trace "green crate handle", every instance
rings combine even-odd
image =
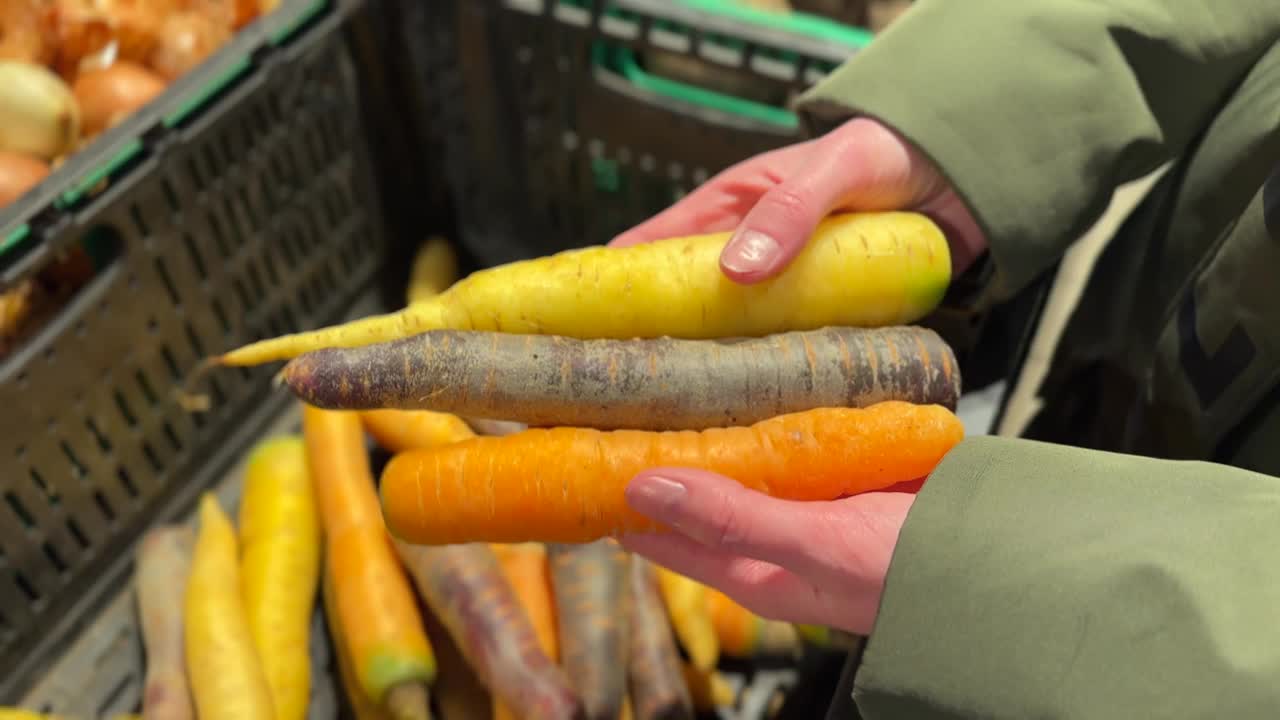
[[[651,74],[640,67],[634,52],[629,48],[599,44],[593,50],[594,64],[618,72],[635,87],[682,102],[699,105],[786,129],[798,128],[798,117],[788,109],[757,102]],[[871,31],[846,25],[820,17],[801,13],[777,14],[720,0],[680,0],[682,4],[695,9],[727,16],[747,23],[775,28],[844,45],[856,50],[864,48],[873,38]],[[617,9],[612,8],[607,12],[616,13]]]

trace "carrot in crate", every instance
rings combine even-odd
[[[417,251],[411,267],[409,284],[406,296],[407,305],[411,305],[427,300],[443,292],[458,280],[458,263],[456,254],[450,243],[441,237],[434,236],[427,239]]]
[[[543,651],[554,661],[559,662],[555,608],[547,552],[544,544],[532,543],[494,544],[491,547],[504,575],[515,593],[531,622]]]
[[[309,353],[289,362],[280,376],[293,393],[309,404],[334,409],[387,408],[429,410],[481,417],[501,417],[534,426],[567,426],[606,429],[678,430],[747,425],[780,415],[822,407],[864,407],[890,400],[955,407],[960,394],[960,374],[952,349],[934,331],[917,327],[875,328],[830,327],[817,330],[721,341],[672,339],[582,340],[564,337],[464,331],[434,331],[398,341],[351,348],[332,348]]]
[[[195,532],[187,526],[163,525],[149,530],[140,541],[137,553],[136,591],[141,637],[146,661],[142,703],[143,713],[148,720],[195,720],[195,710],[188,680],[184,644],[184,616],[185,592],[190,571],[195,541]]]
[[[333,644],[333,650],[342,687],[356,720],[390,720],[390,715],[380,706],[374,703],[367,695],[354,673],[348,647],[345,639],[346,635],[340,624],[334,594],[332,576],[329,572],[323,572],[321,581],[324,612]]]
[[[270,720],[274,717],[271,692],[255,649],[242,598],[236,534],[230,520],[213,495],[207,492],[200,501],[198,533],[185,595],[185,650],[188,673],[198,717],[202,720]]]
[[[581,715],[581,706],[567,676],[542,649],[534,628],[504,576],[498,562],[489,546],[479,543],[434,547],[426,547],[397,543],[399,553],[433,615],[440,621],[495,700],[519,709],[527,720],[570,720]]]
[[[703,671],[688,663],[682,663],[683,674],[694,708],[699,712],[712,712],[717,709],[731,707],[736,704],[737,694],[727,678],[717,670]]]
[[[628,555],[615,541],[602,540],[593,543],[573,545],[553,545],[548,547],[557,614],[558,642],[563,667],[573,681],[584,706],[586,720],[616,720],[622,710],[626,692],[630,637],[629,617],[631,597],[628,591]]]
[[[589,338],[675,337],[696,339],[762,335],[832,326],[882,326],[908,324],[922,318],[938,304],[950,282],[951,264],[946,238],[932,221],[916,212],[842,213],[823,220],[796,259],[776,279],[746,286],[723,276],[718,257],[730,238],[729,232],[674,238],[628,247],[587,247],[485,269],[465,277],[440,294],[392,314],[361,319],[346,324],[268,339],[238,348],[211,360],[220,365],[253,365],[286,359],[327,347],[350,347],[397,339],[436,329],[479,330]],[[677,277],[668,272],[675,265],[684,269]]]
[[[365,430],[381,448],[393,453],[414,449],[434,447],[473,438],[476,434],[464,420],[452,414],[425,410],[407,410],[383,409],[379,410],[368,410],[360,412],[360,420]]]
[[[694,580],[661,566],[655,566],[655,571],[662,598],[676,634],[694,666],[705,671],[714,668],[718,662],[720,649],[712,620],[708,594],[709,588]]]
[[[863,409],[820,409],[776,417],[748,427],[707,429],[701,432],[600,431],[577,428],[530,429],[503,437],[479,437],[437,448],[404,452],[394,457],[383,471],[381,492],[385,515],[391,531],[406,542],[426,545],[465,542],[585,542],[622,533],[661,530],[659,526],[626,505],[625,487],[638,472],[658,466],[694,467],[720,473],[756,490],[788,500],[828,500],[880,489],[929,474],[945,454],[964,437],[963,424],[944,407],[885,402]]]
[[[320,570],[320,531],[314,491],[307,463],[307,449],[302,436],[286,435],[261,441],[249,454],[240,507],[239,524],[244,602],[256,648],[271,689],[276,720],[302,720],[307,717],[311,687],[310,632]]]
[[[739,658],[798,654],[800,649],[799,635],[795,626],[790,623],[766,619],[752,612],[715,588],[705,588],[710,617],[721,651],[726,655]]]
[[[523,543],[519,544],[492,544],[491,548],[509,584],[517,597],[534,629],[543,652],[555,663],[559,662],[555,608],[546,548],[539,543]],[[516,716],[499,698],[493,700],[493,720],[513,720]]]
[[[310,471],[319,508],[324,540],[324,564],[334,583],[336,625],[341,628],[357,679],[368,696],[397,720],[429,717],[426,690],[435,676],[435,662],[411,585],[396,555],[380,512],[359,418],[355,413],[334,412],[303,406],[303,424]]]
[[[631,601],[630,651],[628,664],[630,697],[636,720],[660,720],[693,719],[693,707],[666,608],[660,593],[654,567],[642,557],[633,555],[630,559],[629,582]]]

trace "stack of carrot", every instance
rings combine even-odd
[[[495,702],[495,717],[684,718],[727,693],[716,668],[720,657],[795,653],[801,638],[796,628],[755,616],[720,593],[628,555],[610,539],[629,532],[666,531],[626,506],[624,487],[639,470],[662,464],[713,470],[775,497],[801,501],[832,500],[924,478],[964,434],[953,410],[961,388],[955,357],[943,339],[914,323],[937,306],[950,280],[950,260],[944,236],[928,219],[912,213],[834,214],[819,227],[805,250],[777,279],[747,287],[724,279],[716,262],[728,233],[665,240],[628,248],[587,248],[484,270],[451,284],[452,256],[440,241],[424,248],[407,307],[398,313],[255,343],[215,358],[209,366],[250,365],[288,359],[280,378],[307,406],[308,427],[344,424],[343,441],[311,442],[313,464],[322,451],[332,480],[361,484],[361,521],[375,485],[354,440],[360,427],[394,455],[380,475],[384,544],[367,539],[360,550],[380,557],[391,550]],[[484,418],[529,426],[504,433],[476,433]],[[358,660],[349,674],[376,701],[381,685],[360,673]],[[326,562],[335,583],[356,555]],[[323,511],[327,551],[336,553],[328,509]],[[357,609],[333,613],[355,625]],[[334,458],[334,447],[361,459]]]

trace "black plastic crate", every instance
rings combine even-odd
[[[62,643],[91,621],[106,594],[128,582],[132,545],[148,525],[182,516],[286,398],[270,392],[272,367],[216,373],[204,387],[214,399],[210,413],[187,414],[171,395],[203,357],[258,338],[322,325],[340,318],[386,263],[390,246],[383,224],[367,138],[368,129],[347,26],[362,4],[359,0],[286,0],[279,11],[260,20],[151,104],[74,156],[19,202],[0,212],[0,287],[8,288],[87,241],[101,269],[47,324],[0,363],[0,454],[0,704],[11,702],[44,671]]]
[[[683,58],[712,72],[748,77],[759,92],[781,99],[806,89],[854,52],[853,47],[658,0],[615,0],[607,3],[563,0],[444,0],[428,3],[400,2],[404,42],[412,62],[413,82],[427,89],[420,113],[427,134],[446,148],[446,165],[458,219],[459,241],[485,266],[577,246],[600,243],[667,206],[708,177],[749,156],[800,139],[794,116],[777,104],[745,114],[665,95],[629,75],[648,57]]]

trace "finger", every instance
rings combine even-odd
[[[675,572],[717,589],[758,615],[787,622],[829,624],[833,608],[839,605],[802,578],[776,565],[709,547],[676,533],[631,535],[618,538],[623,547]]]
[[[746,215],[721,256],[721,268],[727,276],[740,283],[754,283],[773,277],[795,258],[808,241],[819,223],[835,209],[882,210],[903,208],[911,199],[906,183],[912,164],[909,148],[883,127],[864,119],[857,119],[815,141],[807,153],[804,164],[796,168],[764,195]]]
[[[705,546],[725,553],[753,558],[784,567],[809,578],[830,577],[833,572],[822,548],[823,538],[814,536],[827,524],[814,509],[826,503],[804,503],[780,500],[746,488],[734,480],[710,472],[686,468],[657,468],[638,475],[626,488],[626,499],[633,508]]]

